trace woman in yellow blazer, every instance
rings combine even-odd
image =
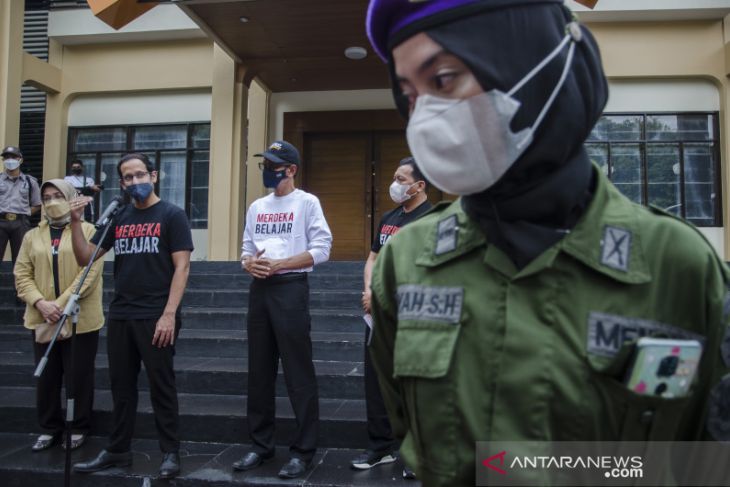
[[[35,328],[41,323],[56,323],[61,316],[69,298],[76,288],[84,269],[77,264],[72,248],[69,202],[76,197],[76,190],[68,183],[60,179],[52,179],[42,185],[41,194],[45,219],[35,228],[25,234],[14,270],[16,287],[19,298],[26,302],[24,326],[33,331],[35,359],[37,364],[45,352],[48,343],[38,343],[40,335]],[[78,321],[74,364],[71,363],[71,340],[60,340],[55,344],[43,374],[37,384],[36,404],[39,424],[43,432],[32,447],[33,452],[49,449],[61,440],[64,427],[61,393],[63,383],[70,392],[69,380],[73,370],[72,384],[75,394],[75,411],[72,427],[71,449],[75,449],[82,445],[89,430],[93,404],[95,360],[100,329],[104,323],[102,307],[102,260],[98,260],[93,266],[81,290],[79,303],[80,309]],[[84,236],[89,240],[95,231],[93,224],[83,223]]]

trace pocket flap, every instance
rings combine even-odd
[[[412,377],[437,378],[445,376],[450,366],[461,327],[460,324],[432,322],[406,322],[399,323],[395,341],[394,360],[394,376],[399,377]]]

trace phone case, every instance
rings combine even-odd
[[[702,352],[702,345],[697,340],[687,340],[652,338],[645,337],[638,340],[634,359],[626,380],[626,386],[637,394],[658,396],[666,398],[675,398],[687,396],[698,367]]]

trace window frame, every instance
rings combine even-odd
[[[150,155],[154,154],[154,160],[155,170],[159,173],[161,161],[161,154],[185,152],[185,193],[184,197],[185,205],[184,210],[193,229],[208,229],[210,215],[206,215],[205,223],[199,221],[193,222],[191,211],[192,181],[192,169],[193,153],[198,152],[208,152],[208,162],[210,166],[210,144],[205,148],[195,148],[193,142],[194,128],[203,125],[211,126],[211,120],[202,121],[145,123],[146,124],[120,124],[77,126],[68,127],[66,173],[69,174],[72,160],[81,155],[87,155],[94,154],[95,158],[94,180],[98,185],[101,179],[102,163],[102,155],[107,154],[113,154],[138,152]],[[136,149],[133,144],[136,129],[149,127],[186,127],[186,146],[182,148],[156,149]],[[76,142],[79,132],[98,129],[124,129],[126,137],[124,149],[117,149],[86,151],[80,152],[76,150]],[[96,198],[94,202],[96,214],[99,214],[100,199]],[[159,196],[161,180],[159,176],[155,186],[155,191]],[[114,173],[114,184],[119,184],[118,174]],[[208,191],[210,191],[210,181],[208,181]]]
[[[699,227],[723,227],[723,213],[722,209],[723,191],[721,172],[722,165],[721,160],[722,153],[721,149],[719,111],[643,111],[631,112],[621,111],[619,112],[604,112],[600,117],[641,117],[641,134],[638,140],[625,139],[607,140],[586,140],[584,145],[605,148],[608,166],[607,177],[612,180],[613,165],[612,160],[612,146],[632,144],[639,146],[641,170],[641,197],[647,207],[649,203],[649,175],[647,157],[648,147],[654,145],[677,145],[679,152],[679,175],[680,217],[686,219],[685,156],[685,146],[701,143],[707,143],[712,145],[711,154],[713,158],[713,177],[712,181],[715,196],[713,204],[714,214],[713,223],[709,225],[692,223]],[[680,116],[683,115],[694,115],[709,116],[712,121],[712,128],[714,137],[705,141],[681,139],[651,141],[647,140],[647,118],[654,116]]]

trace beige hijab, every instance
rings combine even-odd
[[[59,190],[64,196],[67,202],[69,202],[77,196],[76,189],[68,182],[62,179],[51,179],[44,182],[41,187],[41,196],[46,186],[52,186]],[[70,212],[62,218],[54,219],[50,218],[44,211],[44,215],[49,224],[55,226],[64,226],[70,222]]]

